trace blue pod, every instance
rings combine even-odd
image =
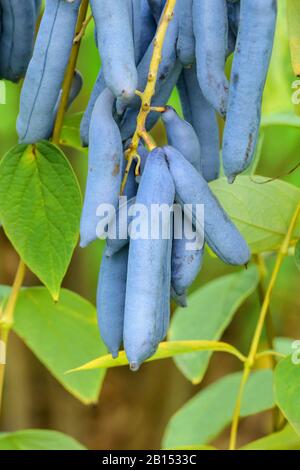
[[[161,326],[161,319],[165,312],[162,303],[162,296],[164,288],[164,268],[168,260],[170,246],[169,241],[170,234],[164,239],[162,230],[171,228],[171,213],[170,219],[164,216],[157,239],[150,236],[150,223],[148,234],[144,239],[138,238],[131,238],[129,252],[125,309],[124,332],[124,346],[132,370],[137,370],[143,361],[152,356],[155,352],[161,337],[159,333]],[[149,156],[141,180],[137,196],[137,204],[141,204],[146,208],[148,216],[141,218],[149,220],[149,213],[154,204],[163,204],[170,208],[173,204],[175,193],[174,183],[167,166],[163,149],[155,149]]]
[[[158,23],[166,3],[166,0],[148,0],[148,3],[153,16],[154,17],[156,22]]]
[[[33,56],[29,65],[22,90],[20,104],[20,110],[17,122],[17,129],[20,141],[26,143],[34,143],[40,140],[49,138],[49,130],[52,126],[53,111],[60,92],[73,43],[80,4],[82,0],[76,0],[72,3],[66,2],[62,0],[47,0],[44,14],[42,19],[34,49]]]
[[[107,246],[105,252],[106,256],[112,256],[129,243],[129,237],[124,237],[125,232],[129,234],[129,227],[134,218],[131,214],[131,208],[136,202],[137,185],[140,181],[141,176],[135,178],[135,165],[133,164],[129,173],[123,196],[125,196],[127,200],[121,200],[116,214],[115,222],[116,234],[120,234],[120,224],[122,224],[122,237],[112,238],[107,237]],[[140,165],[140,174],[142,174],[147,160],[148,152],[140,142],[138,152],[141,160]],[[126,213],[127,225],[125,219],[125,215]]]
[[[34,40],[36,19],[37,19],[35,0],[18,1],[20,0],[0,0],[0,6],[2,13],[2,24],[0,40],[0,78],[9,80],[17,83],[25,75],[32,53]]]
[[[187,248],[187,243],[190,243],[183,231],[184,227],[189,221],[182,221],[181,225],[182,233],[182,237],[178,238],[175,237],[173,241],[172,264],[172,287],[178,296],[184,296],[186,290],[193,282],[196,278],[202,266],[203,252],[203,248],[191,250]],[[166,111],[162,114],[162,118],[165,124],[169,145],[177,149],[184,157],[197,171],[201,172],[201,153],[199,141],[193,127],[188,123],[180,118],[172,107],[166,107]],[[190,231],[192,230],[192,225],[190,221]]]
[[[166,130],[169,145],[174,147],[199,171],[201,171],[201,150],[199,141],[196,133],[191,124],[180,118],[174,108],[166,105],[165,110],[162,114],[162,119],[164,123]]]
[[[132,19],[133,37],[135,56],[135,63],[138,64],[143,56],[145,52],[146,51],[142,51],[141,46],[141,38],[143,27],[143,25],[141,21],[141,1],[139,0],[130,0],[132,5]]]
[[[107,246],[105,252],[106,256],[111,256],[121,250],[124,246],[128,244],[129,240],[128,233],[128,228],[133,219],[129,214],[132,206],[135,204],[136,198],[135,198],[137,191],[138,186],[136,181],[135,174],[135,169],[133,164],[130,170],[125,188],[124,187],[123,197],[119,199],[119,203],[114,220],[114,224],[112,226],[116,232],[116,237],[107,237]],[[120,236],[118,235],[122,232]],[[127,235],[125,238],[125,234]],[[123,174],[124,177],[124,171]]]
[[[236,37],[238,34],[239,25],[240,17],[240,3],[238,2],[227,1],[228,19],[229,24],[229,28]]]
[[[97,100],[99,96],[106,87],[106,83],[105,82],[102,68],[99,73],[91,94],[88,105],[83,115],[80,126],[80,134],[83,147],[87,147],[89,144],[89,131],[91,118],[94,107]]]
[[[177,82],[179,77],[182,70],[182,66],[178,59],[171,73],[168,80],[166,81],[154,97],[152,101],[152,106],[164,106],[168,101]],[[128,108],[124,115],[123,119],[120,125],[122,140],[124,141],[132,137],[135,131],[136,127],[136,121],[139,110],[135,109]],[[160,117],[160,113],[155,112],[151,112],[148,116],[146,124],[146,127],[148,131],[152,129]]]
[[[159,67],[156,85],[156,94],[158,95],[165,84],[172,79],[173,70],[176,66],[177,57],[176,54],[176,44],[178,36],[178,21],[176,15],[169,24],[164,43],[162,53],[162,59]],[[154,38],[138,66],[138,79],[137,90],[143,91],[147,84],[150,64],[153,53],[153,44],[156,39]],[[141,103],[140,97],[136,96],[130,103],[130,109],[139,110]],[[124,107],[118,106],[119,111],[124,111]]]
[[[112,1],[102,0],[91,0],[91,6],[96,26],[97,32],[98,49],[101,57],[104,77],[106,84],[116,96],[127,102],[134,97],[138,79],[135,60],[132,25],[132,6],[130,0],[116,0]]]
[[[162,316],[158,311],[158,321],[157,319],[158,330],[157,334],[158,338],[158,342],[162,341],[166,338],[168,331],[170,323],[170,318],[171,312],[170,308],[171,300],[171,278],[172,248],[172,236],[167,241],[167,252],[166,259],[164,264],[163,279],[163,289],[161,290]],[[172,233],[172,227],[171,230]]]
[[[238,33],[240,14],[240,3],[238,2],[227,1],[228,19],[229,26],[228,33],[228,44],[226,56],[228,57],[235,51],[236,43],[236,38]]]
[[[102,204],[109,204],[115,208],[117,208],[119,200],[119,194],[122,176],[123,152],[123,147],[118,127],[114,120],[112,113],[114,102],[114,96],[109,89],[105,89],[96,101],[91,120],[90,129],[89,163],[86,190],[81,221],[81,226],[80,230],[81,238],[81,247],[85,247],[97,238],[96,232],[99,219],[97,212],[98,207]]]
[[[197,74],[200,87],[206,99],[224,119],[226,115],[229,84],[224,71],[228,39],[228,28],[227,7],[226,0],[194,0],[193,5],[194,32],[196,41]]]
[[[178,16],[179,27],[179,31],[177,45],[177,54],[183,66],[188,66],[192,64],[195,60],[195,39],[193,29],[193,0],[177,0],[176,8],[175,12]]]
[[[133,221],[135,216],[130,215],[131,208],[136,204],[136,197],[131,197],[133,198],[127,200],[126,204],[123,205],[121,201],[116,212],[115,223],[117,238],[108,237],[106,241],[107,245],[105,251],[105,256],[109,257],[113,256],[125,247],[129,242],[129,237],[117,237],[120,232],[120,226],[122,223],[122,231],[128,235],[128,228]],[[127,222],[125,226],[123,221],[126,214]]]
[[[128,251],[128,247],[125,248],[110,258],[103,256],[99,275],[97,297],[97,304],[98,322],[101,336],[103,341],[111,354],[113,358],[117,358],[123,341],[124,311],[125,305],[126,283],[127,275]]]
[[[140,22],[143,26],[141,31],[140,42],[140,51],[141,55],[140,60],[142,59],[155,35],[156,31],[157,25],[154,18],[152,14],[147,0],[140,0],[141,6],[141,15]]]
[[[223,161],[224,171],[230,183],[234,181],[235,177],[249,167],[253,159],[260,125],[262,96],[264,88],[272,51],[276,21],[277,5],[276,0],[242,0],[240,6],[240,22],[235,53],[232,66],[228,110],[228,115],[225,127],[223,141]]]
[[[191,68],[183,70],[177,85],[179,92],[185,119],[192,125],[199,139],[201,150],[201,173],[208,182],[218,178],[220,169],[220,154],[219,129],[216,114],[213,108],[204,97],[198,83],[195,64]]]
[[[157,26],[148,4],[147,0],[132,0],[132,12],[133,32],[135,52],[135,58],[136,64],[139,64],[145,54],[155,35]]]
[[[182,222],[182,231],[183,235],[182,238],[173,238],[172,263],[172,287],[179,298],[185,298],[186,290],[190,287],[197,277],[202,267],[204,247],[202,246],[198,248],[188,249],[187,243],[196,242],[196,235],[193,240],[188,240],[183,231],[185,226]],[[189,230],[192,234],[192,222],[187,219],[184,223],[189,225]]]
[[[250,252],[246,242],[238,230],[228,217],[221,205],[211,191],[207,183],[204,179],[177,150],[169,146],[164,149],[171,174],[174,180],[176,191],[176,199],[181,205],[188,204],[193,204],[193,210],[190,217],[196,227],[196,221],[195,206],[204,204],[204,227],[200,228],[204,231],[205,240],[210,247],[225,263],[235,265],[244,265],[248,263],[250,256]]]

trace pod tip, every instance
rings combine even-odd
[[[88,245],[87,239],[86,241],[84,238],[81,238],[79,243],[79,247],[82,248],[86,248]]]
[[[139,370],[140,366],[137,362],[131,362],[130,365],[130,370],[133,372],[137,372]]]
[[[104,253],[105,256],[109,258],[113,256],[114,252],[113,251],[110,247],[106,247]]]
[[[233,175],[229,175],[227,178],[227,180],[229,184],[233,184],[235,182],[236,176],[237,175],[231,174]]]
[[[113,359],[117,359],[119,356],[119,351],[115,350],[117,351],[111,351],[111,355]]]

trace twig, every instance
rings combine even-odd
[[[167,0],[165,8],[154,41],[153,53],[150,65],[147,84],[144,92],[138,91],[136,93],[141,99],[141,105],[137,120],[136,130],[133,136],[129,151],[127,155],[128,162],[126,168],[121,188],[121,194],[123,193],[131,166],[136,155],[141,136],[143,135],[143,140],[145,140],[146,132],[146,121],[148,116],[151,111],[151,104],[155,91],[159,66],[161,62],[163,45],[169,24],[173,17],[176,4],[176,0]]]
[[[287,233],[279,250],[274,268],[267,288],[256,328],[251,345],[249,354],[247,360],[244,365],[244,373],[240,385],[237,399],[233,416],[230,438],[229,450],[235,450],[236,448],[237,434],[238,430],[242,400],[244,389],[255,362],[260,341],[265,322],[269,309],[272,294],[281,266],[285,257],[288,253],[290,243],[300,212],[300,204],[299,204],[293,216]]]
[[[76,29],[75,38],[64,80],[62,90],[62,94],[60,103],[55,123],[54,128],[52,139],[53,143],[58,145],[60,140],[61,131],[65,114],[67,107],[72,82],[74,75],[79,52],[81,42],[81,38],[84,32],[85,28],[86,18],[89,2],[89,0],[83,0],[80,9]]]

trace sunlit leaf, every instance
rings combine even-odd
[[[241,176],[236,179],[235,184],[229,185],[225,179],[221,178],[211,183],[211,188],[231,218],[237,225],[244,236],[250,247],[252,253],[260,253],[277,249],[283,241],[300,200],[300,190],[296,187],[288,183],[279,180],[269,181],[265,178],[258,176],[251,178],[247,176]],[[300,219],[294,232],[295,239],[300,238]]]
[[[61,282],[67,270],[76,244],[78,239],[81,208],[81,194],[76,177],[68,161],[59,148],[48,142],[44,141],[33,145],[18,145],[6,154],[0,162],[0,219],[6,234],[25,263],[40,279],[47,287],[56,301],[58,299]]]
[[[88,150],[86,148],[82,147],[80,135],[80,124],[83,114],[82,112],[69,115],[65,118],[60,138],[60,144],[67,147],[73,148],[87,154]]]
[[[74,439],[64,434],[55,431],[37,430],[24,430],[10,433],[0,433],[0,450],[85,450],[87,449]]]
[[[243,361],[245,359],[240,352],[232,346],[225,343],[213,341],[169,341],[171,342],[160,343],[157,351],[147,362],[153,362],[151,361],[166,359],[181,354],[198,351],[211,351],[222,352],[234,355],[234,356]],[[128,361],[125,352],[121,351],[117,359],[113,359],[111,355],[106,355],[98,358],[86,364],[80,366],[75,369],[67,371],[70,373],[81,371],[85,371],[97,369],[110,368],[118,367],[128,365]]]
[[[239,449],[241,450],[300,450],[300,436],[295,432],[291,426],[287,425],[283,430],[272,434],[258,440],[252,442]]]
[[[97,370],[70,375],[66,375],[65,371],[81,363],[87,362],[96,356],[104,353],[106,349],[101,341],[97,325],[95,307],[78,295],[63,288],[59,301],[54,303],[46,289],[42,287],[22,289],[17,302],[13,328],[35,355],[47,368],[50,372],[68,391],[85,404],[97,402],[102,383],[105,375],[105,370]]]

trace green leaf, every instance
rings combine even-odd
[[[241,448],[240,450],[300,450],[300,437],[295,432],[291,426],[287,425],[282,431],[275,433],[260,439],[252,442]]]
[[[293,339],[285,337],[276,337],[274,340],[274,347],[275,351],[286,356],[289,356],[291,353],[293,349],[293,346],[292,346],[295,341],[295,339]]]
[[[238,391],[242,376],[242,373],[235,373],[227,376],[215,382],[204,389],[188,402],[171,418],[164,435],[163,444],[163,448],[176,448],[179,446],[190,446],[209,443],[231,422],[236,401]],[[260,370],[252,373],[246,385],[241,408],[241,416],[244,417],[256,414],[274,407],[273,387],[271,370]]]
[[[170,342],[160,343],[157,352],[145,362],[151,362],[158,360],[166,359],[178,355],[198,351],[215,351],[227,353],[233,355],[242,361],[246,358],[235,348],[229,344],[215,341],[172,341]],[[106,355],[91,361],[67,372],[69,373],[107,368],[113,368],[128,365],[128,361],[125,352],[121,351],[117,359],[113,359],[111,355]]]
[[[291,111],[290,112],[274,113],[269,114],[264,116],[262,119],[261,126],[264,128],[275,126],[286,126],[295,128],[299,128],[300,126],[300,117],[296,114]]]
[[[300,390],[300,368],[299,353],[294,355],[290,356],[280,361],[276,367],[274,378],[276,400],[279,407],[289,422],[300,435],[300,408],[299,404]],[[298,352],[300,349],[300,342],[298,345]]]
[[[275,38],[271,61],[270,65],[265,89],[263,97],[263,114],[285,111],[290,109],[293,110],[293,106],[291,98],[291,84],[295,77],[292,70],[287,29],[286,2],[284,1],[278,1],[278,15],[275,34]]]
[[[6,234],[25,263],[41,280],[47,287],[56,301],[58,299],[61,282],[69,265],[78,237],[81,206],[81,194],[75,175],[68,161],[60,150],[48,142],[44,141],[33,145],[18,145],[8,152],[0,162],[0,218]]]
[[[65,372],[79,363],[83,363],[104,352],[105,348],[100,339],[97,325],[95,308],[87,301],[78,295],[70,291],[62,289],[59,302],[54,303],[46,289],[42,287],[23,289],[17,301],[13,329],[51,373],[68,391],[85,404],[96,403],[105,374],[105,370],[92,371],[67,376]]]
[[[87,449],[74,439],[66,435],[59,432],[42,430],[24,430],[10,433],[0,433],[0,450],[85,450]]]
[[[295,248],[295,262],[298,269],[300,272],[300,240],[299,240]]]
[[[187,340],[211,340],[218,341],[229,324],[237,310],[249,295],[256,289],[259,279],[259,275],[256,268],[252,267],[251,269],[246,270],[219,278],[205,285],[192,294],[189,298],[189,306],[185,309],[178,309],[173,318],[169,332],[169,336],[172,341]],[[175,363],[187,379],[191,380],[195,384],[201,382],[208,366],[212,352],[195,352],[190,354],[181,356],[175,358]]]
[[[67,116],[64,122],[60,139],[60,144],[74,149],[78,150],[87,154],[88,150],[82,147],[80,136],[80,123],[82,119],[83,114],[84,113],[80,112]]]
[[[299,203],[300,197],[300,190],[296,187],[288,183],[279,180],[271,181],[263,177],[255,176],[253,178],[246,176],[239,176],[233,185],[228,185],[226,179],[222,178],[215,181],[210,184],[211,188],[231,218],[237,225],[250,246],[252,253],[260,253],[277,249],[283,241],[293,216]],[[300,219],[294,232],[295,239],[300,238]]]

